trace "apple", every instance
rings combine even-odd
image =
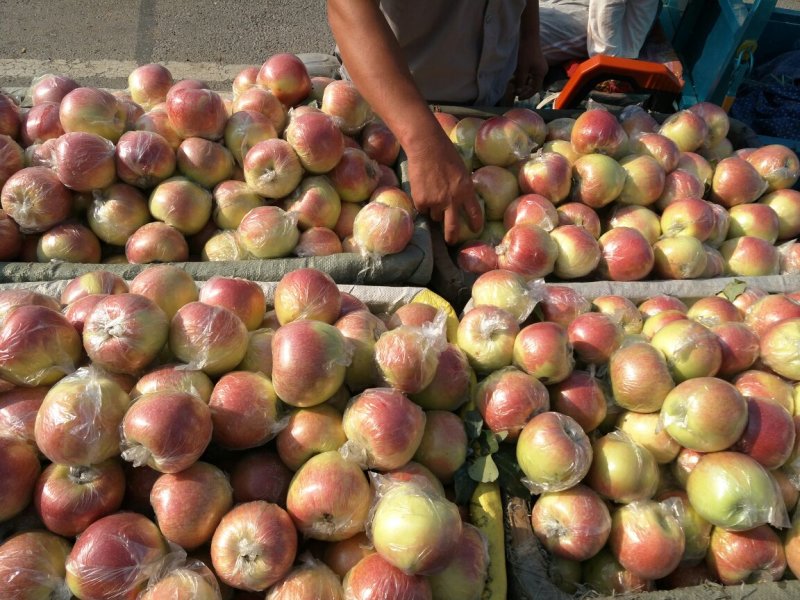
[[[24,306],[33,305],[49,308],[57,312],[61,309],[61,305],[55,297],[42,293],[20,288],[13,288],[9,289],[0,290],[0,325],[9,316],[13,309]]]
[[[795,153],[789,148],[780,144],[769,144],[755,150],[747,156],[747,160],[768,184],[767,192],[793,187],[800,176],[800,161]]]
[[[517,179],[511,171],[503,167],[492,165],[485,165],[475,170],[471,176],[476,193],[484,200],[487,220],[501,220],[509,204],[519,196],[519,186]]]
[[[347,135],[354,135],[359,133],[372,118],[372,110],[353,84],[347,80],[336,80],[325,87],[320,107],[321,111],[332,117],[337,126]]]
[[[785,294],[772,294],[754,302],[747,310],[745,314],[745,321],[752,329],[757,336],[762,337],[771,326],[787,319],[800,317],[800,302],[797,300]]]
[[[621,413],[616,423],[617,428],[628,435],[633,441],[650,451],[659,464],[668,464],[676,458],[681,448],[679,443],[669,435],[667,430],[663,428],[660,422],[660,416],[658,412],[646,413],[627,411]]]
[[[465,242],[460,248],[456,256],[456,263],[459,268],[469,273],[479,275],[498,268],[498,258],[495,246],[487,242],[476,240]]]
[[[592,445],[593,460],[584,483],[603,497],[614,502],[626,504],[640,500],[647,500],[653,497],[658,487],[660,475],[657,462],[651,452],[631,439],[627,434],[617,431],[596,439]]]
[[[292,116],[285,131],[285,137],[297,154],[304,169],[312,173],[325,173],[334,168],[341,158],[344,150],[344,139],[341,131],[330,116],[322,112],[309,112]]]
[[[176,155],[169,143],[164,137],[157,133],[149,131],[128,131],[121,136],[116,146],[115,163],[118,177],[124,182],[139,188],[148,189],[153,187],[171,176],[176,168]]]
[[[577,316],[567,328],[568,338],[573,350],[576,359],[588,364],[600,364],[607,363],[612,355],[621,345],[624,333],[620,325],[609,316],[599,312],[588,312]]]
[[[729,239],[718,248],[724,259],[726,274],[736,276],[761,276],[778,274],[780,267],[780,255],[777,249],[769,242],[763,239],[751,236],[743,236]]]
[[[558,246],[547,231],[536,225],[520,224],[512,227],[507,231],[501,243],[497,248],[498,258],[498,264],[500,268],[516,272],[529,279],[540,278],[552,273],[558,256]]]
[[[722,377],[729,377],[750,368],[755,362],[759,354],[759,339],[749,326],[743,323],[732,322],[718,324],[711,327],[712,332],[717,335],[722,352],[722,362],[718,374]]]
[[[225,583],[238,589],[249,591],[263,591],[284,577],[291,569],[295,559],[298,545],[297,533],[287,512],[278,506],[264,501],[254,501],[238,505],[223,516],[212,537],[210,550],[215,573]]]
[[[162,573],[152,579],[147,589],[140,596],[138,600],[156,600],[163,597],[182,599],[186,597],[191,597],[197,600],[215,600],[221,597],[220,585],[210,568],[202,560],[193,559],[188,562],[187,566],[172,566],[166,573]]]
[[[630,299],[617,295],[605,295],[596,297],[592,302],[592,308],[601,312],[609,315],[623,327],[623,331],[627,334],[635,334],[641,332],[643,321],[642,315],[636,306]]]
[[[142,192],[136,188],[124,183],[115,183],[102,190],[97,190],[92,193],[92,200],[87,210],[87,221],[90,228],[100,240],[109,244],[120,246],[124,246],[130,237],[138,229],[150,221],[151,217],[146,199]]]
[[[117,511],[121,506],[125,490],[125,476],[118,459],[109,459],[96,465],[83,467],[61,465],[53,463],[44,469],[36,484],[33,500],[37,513],[49,531],[65,537],[73,537],[81,533],[92,523],[105,516]]]
[[[655,260],[653,272],[662,279],[694,279],[703,275],[707,266],[707,253],[701,242],[693,236],[665,237],[655,242],[653,249]]]
[[[311,91],[311,80],[305,65],[299,57],[290,53],[279,53],[271,56],[263,63],[256,77],[256,83],[267,88],[286,106],[293,106],[298,104],[308,96]]]
[[[710,203],[698,198],[685,198],[676,200],[664,209],[661,216],[661,229],[665,235],[670,237],[681,236],[691,236],[702,242],[708,239],[712,234],[715,223],[715,214]]]
[[[69,217],[72,205],[72,196],[53,171],[45,167],[29,167],[17,171],[6,182],[1,192],[2,210],[16,222],[23,233],[43,232]]]
[[[679,517],[672,511],[668,502],[661,503],[650,500],[643,500],[624,505],[613,513],[609,539],[609,549],[622,566],[636,575],[646,579],[658,579],[667,575],[675,569],[681,561],[685,547],[685,538]]]
[[[352,350],[352,361],[346,368],[345,380],[350,391],[357,392],[370,387],[374,387],[380,383],[380,376],[374,350],[376,341],[387,329],[384,322],[365,308],[361,308],[343,315],[334,324],[343,334]]]
[[[605,232],[599,239],[601,258],[597,269],[599,274],[606,279],[614,281],[633,281],[642,279],[648,275],[652,269],[655,261],[653,250],[647,240],[638,230],[627,227],[616,227]]]
[[[461,536],[462,522],[456,505],[416,480],[405,482],[390,482],[383,487],[380,479],[378,496],[373,510],[369,533],[378,554],[394,566],[409,574],[431,574],[441,570],[446,566],[457,541]]]
[[[659,209],[663,210],[672,203],[683,198],[702,198],[705,193],[704,185],[698,176],[691,172],[681,169],[676,169],[666,174],[665,179],[664,188],[661,195],[655,204]]]
[[[35,438],[34,429],[36,416],[48,390],[49,386],[41,386],[32,388],[20,387],[15,386],[8,390],[0,393],[0,437],[21,440],[35,447]]]
[[[695,176],[701,183],[705,192],[708,192],[711,188],[713,181],[714,167],[710,164],[708,160],[701,155],[694,152],[681,152],[676,169],[685,171]]]
[[[573,166],[573,177],[572,200],[582,202],[595,209],[602,208],[618,198],[623,191],[627,177],[626,172],[619,163],[612,158],[602,154],[595,153],[582,155]]]
[[[800,357],[797,350],[797,341],[800,337],[800,318],[792,318],[775,324],[764,333],[760,340],[760,354],[762,363],[782,377],[796,381],[800,379]]]
[[[715,168],[710,199],[730,209],[736,205],[753,202],[767,191],[768,185],[755,168],[746,161],[738,157],[733,156],[721,160]]]
[[[173,77],[170,71],[162,65],[154,63],[138,66],[129,74],[127,79],[128,87],[133,101],[142,106],[145,110],[149,110],[154,106],[165,101],[167,93],[174,83]]]
[[[550,322],[541,322],[529,325],[523,328],[515,338],[513,350],[513,364],[522,370],[538,379],[547,385],[558,383],[566,378],[573,369],[574,360],[566,328],[556,323]]]
[[[469,397],[471,386],[472,373],[465,353],[457,346],[453,344],[447,344],[439,354],[437,367],[432,382],[419,392],[410,395],[411,400],[426,410],[455,410],[463,405]]]
[[[60,296],[60,301],[62,305],[67,305],[85,296],[92,294],[118,294],[128,292],[128,284],[120,276],[102,269],[89,272],[74,278],[67,283]]]
[[[412,394],[420,392],[432,383],[438,368],[438,358],[446,343],[444,332],[437,323],[420,326],[405,325],[388,331],[382,334],[375,345],[375,358],[383,378],[388,385],[403,392]]]
[[[7,521],[22,511],[29,505],[34,494],[36,484],[41,472],[41,468],[35,447],[24,441],[19,439],[0,437],[0,481],[2,485],[0,495],[0,522]]]
[[[347,366],[350,361],[347,355],[345,338],[337,328],[324,322],[301,319],[281,326],[276,332],[272,342],[273,360],[272,380],[278,397],[289,405],[300,407],[312,406],[322,403],[333,395],[344,382]]]
[[[777,214],[768,204],[751,203],[732,206],[729,211],[730,223],[728,233],[729,239],[743,236],[751,236],[760,238],[774,244],[780,232],[780,222]]]
[[[664,354],[671,373],[676,382],[680,382],[697,377],[713,377],[720,368],[722,355],[718,339],[709,329],[699,323],[687,319],[674,321],[666,325],[655,334],[651,341],[652,345]]]
[[[687,317],[699,322],[708,327],[711,327],[722,323],[737,322],[741,322],[744,320],[741,312],[731,301],[726,298],[718,296],[709,296],[698,299],[690,306],[686,312]]]
[[[211,376],[220,375],[229,371],[240,363],[246,352],[248,339],[246,326],[236,314],[223,307],[210,305],[197,301],[186,304],[180,308],[170,322],[169,335],[169,347],[176,358]]]
[[[175,130],[181,138],[200,137],[210,140],[217,140],[222,138],[227,118],[227,113],[222,98],[218,93],[208,89],[189,87],[179,87],[173,86],[169,91],[166,98],[166,112]]]
[[[778,240],[787,240],[796,237],[800,232],[800,197],[800,192],[788,189],[780,189],[764,195],[757,201],[768,206],[777,214],[779,226],[778,235]]]
[[[321,600],[343,600],[343,592],[340,577],[323,562],[313,559],[307,559],[300,565],[295,567],[287,576],[270,588],[266,598],[270,600],[286,600],[294,598],[317,598]]]
[[[156,133],[162,136],[173,150],[177,149],[183,139],[169,119],[165,104],[160,104],[139,117],[135,123],[132,129],[139,131],[146,131]]]
[[[524,483],[533,493],[554,492],[568,489],[583,479],[591,467],[593,453],[591,444],[586,434],[576,421],[566,415],[554,412],[543,412],[529,420],[520,433],[517,440],[516,451],[517,461],[525,476]]]
[[[342,423],[342,414],[332,406],[325,403],[314,407],[298,409],[292,412],[285,427],[278,434],[276,440],[276,448],[282,462],[293,471],[297,471],[309,458],[326,451],[336,450],[346,442],[346,438]]]
[[[221,519],[233,506],[232,488],[225,474],[215,466],[204,462],[197,462],[186,469],[176,473],[162,475],[156,480],[151,492],[150,499],[159,528],[168,540],[189,551],[210,541]]]
[[[371,388],[352,399],[345,410],[342,420],[342,424],[347,441],[341,450],[347,458],[365,467],[384,471],[399,468],[413,458],[422,440],[425,429],[426,416],[422,409],[407,398],[401,391],[387,388]]]
[[[191,302],[198,300],[199,294],[195,283],[191,275],[179,267],[172,265],[155,265],[143,270],[132,279],[130,286],[130,293],[147,297],[157,305],[170,320],[181,307]]]
[[[482,164],[503,167],[508,167],[518,161],[529,157],[534,145],[533,141],[521,126],[511,119],[501,114],[485,119],[481,124],[476,133],[474,144],[475,155]]]
[[[182,234],[189,235],[195,234],[201,231],[211,217],[212,203],[211,193],[196,183],[182,176],[177,176],[166,180],[156,186],[151,193],[149,199],[149,209],[153,217],[173,227]]]
[[[261,287],[258,283],[241,278],[214,276],[204,283],[199,293],[199,301],[212,306],[218,306],[226,308],[238,316],[246,326],[249,331],[253,331],[259,327],[266,311],[266,301],[264,293]]]
[[[20,145],[13,139],[6,135],[0,135],[0,189],[11,176],[18,171],[22,170],[26,165],[25,153]]]
[[[568,202],[557,207],[558,221],[558,226],[569,225],[575,225],[584,229],[592,235],[595,239],[599,239],[601,232],[601,222],[595,210],[584,204],[577,202]]]
[[[19,132],[19,139],[23,147],[28,147],[34,144],[40,144],[50,139],[58,138],[65,132],[60,120],[59,111],[60,107],[59,103],[51,102],[44,102],[30,108],[27,113],[23,113],[20,123]]]
[[[0,327],[0,377],[14,384],[32,387],[54,383],[69,373],[73,372],[80,360],[82,349],[79,334],[63,315],[52,308],[36,305],[16,306],[7,313]]]
[[[349,570],[343,581],[343,586],[345,597],[354,600],[367,600],[377,597],[390,597],[396,600],[433,600],[429,578],[421,575],[407,574],[377,553],[364,557]]]
[[[627,204],[646,206],[655,203],[663,191],[665,180],[665,170],[656,159],[646,154],[628,156],[620,161],[620,165],[625,172],[626,178],[621,192],[617,201]]]
[[[585,155],[595,153],[599,153],[611,156],[616,156],[622,154],[627,146],[628,138],[622,126],[612,113],[603,109],[589,109],[580,114],[573,125],[570,136],[571,143],[576,152]]]
[[[549,387],[550,405],[553,410],[571,417],[588,433],[595,430],[605,420],[607,412],[607,399],[600,382],[589,372],[575,369],[565,380]]]
[[[467,452],[467,436],[463,420],[457,415],[446,410],[429,410],[426,414],[424,430],[420,443],[414,455],[416,461],[427,468],[441,481],[446,484],[452,483],[455,473],[466,462]]]
[[[294,190],[300,182],[304,171],[298,155],[287,141],[277,138],[260,141],[250,148],[244,158],[243,167],[246,183],[256,192],[263,197],[276,199],[286,196]]]
[[[262,500],[273,503],[285,508],[288,489],[293,473],[281,460],[276,452],[269,449],[260,448],[255,450],[239,455],[230,472],[230,482],[233,492],[233,498],[236,503],[242,503],[258,500]]]
[[[231,115],[226,124],[223,137],[225,145],[233,157],[236,164],[241,167],[245,156],[250,149],[259,142],[278,137],[275,126],[268,116],[256,110],[238,110]]]
[[[658,132],[668,138],[674,141],[680,150],[693,152],[699,148],[707,142],[709,134],[709,127],[704,118],[696,113],[689,110],[682,110],[669,116],[662,124]]]
[[[45,263],[50,262],[81,263],[98,263],[101,258],[100,241],[90,229],[79,223],[65,222],[57,225],[40,236],[36,248],[37,261]]]
[[[582,561],[587,560],[598,553],[605,545],[611,529],[611,517],[605,502],[591,489],[580,483],[566,490],[543,493],[533,506],[531,518],[534,533],[545,548],[555,556],[569,560]]]
[[[793,414],[795,410],[792,385],[774,374],[765,371],[753,369],[739,373],[732,381],[735,386],[745,397],[763,399],[778,404]]]
[[[518,224],[529,224],[536,225],[549,232],[553,230],[559,223],[558,213],[555,206],[546,197],[536,194],[524,194],[514,198],[507,206],[501,217],[503,221],[503,225],[506,230]]]
[[[175,154],[178,171],[188,179],[207,189],[211,189],[221,182],[232,178],[235,166],[234,156],[223,144],[199,137],[189,137],[182,141]]]
[[[243,249],[257,258],[276,258],[289,255],[298,242],[299,236],[299,231],[297,227],[297,216],[286,212],[278,206],[261,206],[252,209],[245,214],[236,230],[237,238]]]
[[[655,132],[646,132],[630,138],[630,150],[633,155],[644,155],[652,157],[659,163],[666,175],[676,169],[682,154],[675,142],[669,138]]]
[[[210,378],[202,371],[189,369],[185,365],[171,364],[157,367],[142,376],[134,385],[130,392],[132,401],[145,394],[158,393],[183,392],[193,394],[207,404],[213,390],[213,384]]]
[[[53,102],[60,103],[64,96],[74,89],[80,87],[79,83],[67,76],[62,75],[48,74],[34,79],[30,90],[32,102],[34,106],[44,102]]]
[[[316,455],[307,460],[296,473],[289,486],[287,501],[287,509],[298,530],[309,538],[328,541],[339,541],[344,540],[364,530],[372,498],[372,493],[366,476],[358,465],[345,459],[336,451],[328,451]]]
[[[675,309],[668,309],[648,317],[645,319],[641,333],[648,342],[659,331],[666,325],[675,321],[684,320],[688,319],[686,313]]]
[[[703,455],[688,477],[686,487],[690,503],[700,516],[718,527],[733,531],[746,531],[770,522],[779,527],[789,523],[776,484],[767,471],[756,460],[742,453],[726,451]]]
[[[746,427],[742,435],[732,449],[748,455],[755,459],[767,469],[772,470],[779,468],[788,460],[794,448],[795,434],[795,428],[792,416],[786,408],[770,400],[760,398],[746,397],[748,416]]]
[[[369,199],[372,193],[377,189],[380,172],[378,164],[359,148],[345,148],[340,159],[333,169],[327,173],[342,201],[349,202],[361,202]]]
[[[90,525],[75,543],[66,561],[66,581],[70,591],[78,598],[87,599],[107,598],[111,596],[127,600],[134,600],[146,586],[150,577],[169,552],[167,543],[154,523],[145,517],[136,513],[120,512],[101,518]],[[119,573],[126,573],[122,579]]]
[[[596,554],[582,565],[583,577],[585,584],[598,594],[611,595],[630,593],[642,593],[651,591],[655,589],[654,582],[636,575],[622,567],[614,557],[610,550],[606,548]]]
[[[69,541],[45,531],[27,531],[8,538],[0,547],[0,585],[9,598],[24,600],[31,598],[54,598],[70,594],[65,582],[65,563],[71,548]]]
[[[521,275],[505,269],[498,269],[485,273],[477,278],[472,287],[471,298],[474,306],[490,305],[509,311],[521,324],[529,316],[537,302],[539,293],[534,291],[534,287],[529,285]]]
[[[501,308],[490,305],[480,305],[471,309],[464,314],[459,323],[457,333],[457,344],[465,354],[471,367],[479,373],[491,373],[511,364],[513,355],[514,341],[520,329],[517,319],[513,314]]]
[[[90,133],[106,139],[114,143],[119,139],[123,132],[126,124],[124,107],[113,94],[105,90],[91,87],[80,87],[74,89],[65,95],[60,102],[59,112],[61,124],[66,132],[81,132]]]
[[[576,225],[562,225],[554,229],[550,234],[558,249],[557,256],[553,271],[556,276],[562,279],[578,279],[590,274],[599,264],[601,257],[599,242],[585,229]]]
[[[536,155],[524,163],[519,172],[518,177],[519,188],[522,193],[533,193],[542,195],[556,205],[568,197],[571,188],[573,168],[569,160],[557,153],[544,153]]]
[[[747,531],[731,531],[718,527],[713,530],[706,563],[724,585],[737,585],[743,583],[760,583],[781,580],[787,565],[783,544],[777,533],[767,525],[761,525]]]
[[[662,230],[659,215],[649,208],[642,206],[617,204],[612,209],[608,217],[608,229],[622,227],[626,227],[638,230],[651,245],[656,243],[662,236]]]
[[[475,407],[480,413],[486,427],[495,433],[506,432],[506,440],[513,442],[518,438],[525,425],[535,416],[550,409],[550,401],[547,390],[538,379],[513,367],[507,367],[493,372],[480,382],[475,390],[474,397]]]
[[[332,277],[325,272],[312,268],[303,268],[293,270],[282,277],[275,289],[274,296],[274,305],[279,322],[283,325],[299,319],[310,319],[332,324],[338,319],[341,309],[341,294]]]
[[[270,137],[276,137],[284,133],[288,120],[287,109],[274,94],[261,86],[257,85],[240,93],[233,102],[231,108],[232,114],[243,112],[254,112],[264,116],[271,127],[265,130],[273,132]]]
[[[169,329],[169,320],[163,310],[147,297],[132,293],[113,294],[100,300],[86,318],[83,329],[83,341],[85,350],[94,364],[112,372],[123,373],[131,373],[140,371],[152,362],[158,356],[167,340]]]

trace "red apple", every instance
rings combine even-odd
[[[576,317],[568,327],[567,331],[569,342],[572,347],[576,359],[589,364],[602,364],[607,363],[612,355],[621,345],[624,333],[620,325],[609,316],[599,312],[588,312]]]
[[[299,531],[309,538],[330,541],[338,541],[347,539],[361,531],[364,531],[372,498],[372,493],[366,476],[358,465],[345,459],[336,451],[328,451],[314,456],[304,463],[296,473],[290,484],[287,499],[287,509]]]
[[[311,81],[306,67],[302,60],[294,54],[287,53],[273,54],[261,67],[256,78],[257,83],[266,87],[286,106],[292,106],[298,104],[309,95],[311,88]]]
[[[415,461],[429,469],[444,484],[452,483],[455,473],[466,462],[467,452],[467,436],[463,420],[458,415],[446,410],[429,410],[426,414],[425,426],[421,441],[414,455]]]
[[[215,573],[223,582],[238,589],[249,591],[263,591],[281,579],[290,571],[295,559],[298,545],[297,533],[288,514],[277,505],[262,501],[255,501],[237,505],[223,517],[213,535],[211,542],[211,556]]]
[[[292,413],[285,428],[280,431],[276,439],[276,445],[278,453],[283,463],[293,471],[297,471],[309,458],[320,453],[339,449],[347,440],[342,425],[342,414],[333,407],[327,404],[322,404],[314,407],[299,409]]]
[[[166,112],[173,127],[181,138],[200,137],[211,140],[217,140],[222,138],[227,118],[227,113],[222,98],[218,93],[208,89],[173,86],[168,93],[166,99]]]
[[[619,197],[623,190],[627,177],[626,172],[614,158],[601,154],[594,153],[585,155],[578,159],[573,166],[573,176],[572,199],[581,202],[593,208],[597,209],[607,205]]]
[[[372,110],[353,84],[348,80],[336,80],[325,87],[320,107],[323,112],[331,116],[339,128],[347,135],[354,135],[360,132],[372,117]]]
[[[157,367],[144,375],[136,382],[130,393],[131,399],[135,400],[144,394],[180,392],[189,393],[195,395],[207,404],[213,389],[213,384],[209,377],[201,371],[187,368],[183,365],[172,364]]]
[[[592,307],[600,312],[607,314],[620,323],[626,334],[633,334],[641,332],[643,321],[642,315],[634,303],[630,300],[622,296],[614,295],[597,296],[592,302]]]
[[[353,222],[353,240],[361,253],[370,254],[377,256],[399,253],[405,249],[411,240],[414,227],[412,218],[406,210],[384,204],[380,202],[369,202],[357,213]]]
[[[154,360],[166,343],[169,329],[169,321],[167,315],[149,298],[132,293],[124,293],[109,296],[99,301],[84,323],[83,334],[84,348],[94,364],[110,371],[121,373],[134,373],[144,368]]]
[[[345,597],[355,600],[369,600],[376,597],[390,597],[396,600],[433,600],[429,578],[419,575],[408,574],[393,565],[379,554],[375,553],[364,557],[349,570],[343,581],[343,586]]]
[[[178,171],[190,180],[205,188],[210,189],[223,181],[231,178],[234,171],[235,164],[233,155],[225,146],[220,143],[197,137],[189,137],[182,141],[176,152],[176,160]]]
[[[154,523],[143,516],[135,513],[120,512],[100,519],[88,527],[76,542],[66,561],[66,581],[71,592],[79,598],[96,600],[113,596],[123,600],[134,600],[145,587],[150,577],[168,553],[167,543]],[[122,579],[119,573],[126,573]]]
[[[72,205],[72,196],[53,171],[44,167],[28,167],[18,171],[9,178],[2,189],[2,208],[19,226],[23,233],[43,232],[62,221],[69,216]]]
[[[212,201],[211,193],[197,184],[184,177],[175,176],[159,184],[152,192],[149,199],[149,209],[153,217],[173,227],[178,231],[186,235],[196,234],[204,227],[211,217]]]
[[[28,531],[11,537],[0,546],[0,585],[9,598],[24,600],[31,598],[51,598],[70,593],[64,580],[66,573],[64,566],[71,547],[68,541],[58,536],[42,531]]]
[[[711,199],[716,202],[728,208],[745,203],[754,202],[767,190],[768,184],[755,169],[746,161],[736,156],[722,159],[715,169],[712,184]]]
[[[664,354],[671,373],[676,383],[698,377],[713,377],[719,369],[721,364],[721,350],[718,339],[709,329],[699,323],[687,319],[671,322],[658,331],[651,340],[652,345]]]
[[[588,232],[597,240],[601,234],[601,222],[595,210],[588,206],[579,202],[570,202],[558,206],[556,210],[559,218],[558,225],[575,225],[584,229]]]
[[[536,225],[520,224],[510,228],[497,248],[498,258],[498,266],[502,269],[510,270],[530,279],[541,278],[553,272],[558,255],[558,246],[547,231]]]
[[[524,194],[514,198],[507,206],[501,217],[503,221],[503,226],[507,230],[515,225],[524,224],[536,225],[549,232],[553,230],[559,223],[558,213],[554,205],[546,198],[537,194]]]
[[[167,93],[174,83],[173,77],[170,71],[162,65],[154,63],[138,66],[129,74],[127,79],[128,87],[133,101],[141,105],[145,110],[149,110],[154,106],[165,101]]]
[[[706,563],[724,585],[737,585],[743,583],[759,583],[781,580],[787,564],[782,542],[777,533],[766,524],[747,531],[730,531],[717,527],[713,530]]]
[[[119,139],[125,129],[126,119],[126,109],[113,94],[105,90],[91,87],[80,87],[72,90],[64,96],[60,103],[59,111],[61,124],[66,132],[84,132],[93,134],[106,139],[114,143]]]
[[[704,185],[698,176],[691,172],[681,169],[676,169],[666,174],[665,178],[664,189],[656,204],[659,209],[663,210],[672,203],[683,198],[702,198],[705,192]]]
[[[760,276],[777,274],[780,269],[780,256],[778,250],[770,243],[763,239],[751,236],[743,236],[726,240],[718,249],[724,258],[726,274],[737,276]]]
[[[508,167],[520,160],[528,158],[533,147],[534,143],[521,126],[506,116],[498,115],[485,120],[477,130],[474,144],[475,156],[485,165],[493,165],[503,167]]]
[[[550,401],[547,390],[538,379],[513,367],[508,367],[493,372],[479,383],[475,391],[474,399],[476,408],[480,413],[486,427],[495,433],[506,432],[508,441],[515,441],[527,423],[535,416],[550,409]]]
[[[650,451],[659,464],[667,464],[673,461],[680,451],[681,447],[660,424],[660,416],[658,412],[645,413],[629,411],[623,411],[616,422],[616,428],[625,433],[635,442]]]
[[[659,130],[660,134],[674,141],[681,151],[694,151],[707,142],[709,131],[709,127],[704,119],[699,115],[694,112],[687,110],[683,110],[669,116],[662,124]]]
[[[597,439],[592,446],[593,459],[585,483],[600,495],[615,502],[626,504],[639,500],[647,500],[655,494],[659,481],[658,464],[650,451],[633,441],[626,433],[614,432]]]
[[[410,398],[417,404],[427,410],[455,410],[464,404],[469,398],[472,374],[467,358],[460,348],[453,344],[447,344],[438,356],[438,363],[435,374],[431,383],[419,392],[411,394]]]
[[[297,227],[297,216],[287,212],[276,206],[261,206],[252,209],[245,214],[236,230],[237,238],[243,249],[257,258],[275,258],[288,256],[296,245],[299,238],[299,231]]]
[[[232,488],[225,474],[215,466],[204,462],[197,462],[188,468],[173,474],[163,474],[156,481],[152,489],[150,498],[159,528],[167,539],[185,549],[190,550],[210,541],[221,519],[233,506]]]
[[[542,322],[529,325],[523,328],[515,339],[513,351],[513,364],[522,370],[538,379],[543,383],[547,385],[558,383],[566,379],[573,369],[574,360],[566,328],[556,323],[550,322]]]
[[[458,346],[464,351],[471,367],[480,373],[490,373],[511,364],[513,353],[514,340],[519,332],[519,327],[517,319],[513,314],[499,307],[488,305],[477,306],[466,312],[459,323],[457,337]]]
[[[520,191],[524,193],[534,193],[544,196],[554,204],[558,204],[569,195],[572,179],[572,166],[568,159],[557,153],[547,153],[538,155],[525,162],[519,172],[518,179]]]
[[[618,227],[610,230],[603,234],[599,240],[601,255],[598,270],[602,277],[615,281],[633,281],[642,279],[648,275],[653,267],[655,259],[653,251],[647,240],[638,230],[626,227]]]
[[[43,102],[60,102],[66,94],[80,86],[77,82],[69,77],[61,75],[45,75],[35,79],[31,87],[31,96],[33,105],[37,105]]]
[[[199,296],[197,287],[191,275],[179,267],[172,265],[155,265],[143,270],[133,278],[130,284],[130,293],[145,296],[158,305],[170,320],[181,307],[191,302],[198,300]]]
[[[722,353],[722,362],[718,374],[723,377],[728,377],[747,369],[755,363],[759,353],[759,339],[748,326],[742,323],[730,322],[716,325],[711,327],[712,332],[718,337]]]
[[[248,339],[246,326],[234,313],[223,307],[212,306],[199,302],[190,302],[179,309],[170,323],[169,340],[169,347],[177,358],[213,376],[228,372],[241,362],[247,348]]]
[[[199,301],[212,306],[218,306],[229,309],[240,318],[250,332],[259,327],[266,311],[266,302],[263,290],[258,283],[244,279],[231,277],[214,276],[204,283],[199,293]]]
[[[580,114],[576,120],[571,131],[571,142],[574,150],[582,154],[600,153],[612,156],[617,156],[624,152],[628,141],[627,135],[617,119],[611,112],[603,109],[590,109]]]
[[[375,160],[380,164],[392,167],[395,165],[400,150],[400,146],[399,142],[394,134],[386,125],[379,121],[372,121],[367,124],[361,134],[361,147],[369,157]]]
[[[658,133],[647,132],[634,137],[630,141],[630,148],[633,154],[646,155],[655,159],[667,174],[673,171],[678,165],[681,153],[674,141]]]
[[[241,455],[231,468],[230,481],[233,491],[234,502],[240,503],[261,500],[273,503],[285,508],[288,488],[293,475],[292,471],[285,465],[274,451],[261,448]]]
[[[303,268],[292,271],[283,276],[276,287],[274,295],[274,305],[278,319],[282,325],[300,319],[311,319],[331,324],[335,322],[341,312],[341,294],[332,277],[326,273],[317,269],[309,268]]]
[[[265,117],[271,127],[268,131],[275,132],[269,137],[277,137],[283,133],[288,121],[287,109],[274,94],[261,86],[257,85],[240,93],[233,102],[231,109],[233,114],[243,112],[256,112]]]
[[[309,112],[298,115],[293,115],[290,120],[285,132],[285,137],[296,153],[304,169],[312,173],[324,173],[333,169],[342,157],[344,150],[344,139],[341,131],[330,116],[322,112]]]
[[[14,387],[0,394],[0,437],[21,440],[35,447],[35,438],[34,429],[36,417],[43,400],[49,389],[46,385],[32,388]]]
[[[520,322],[525,321],[544,292],[534,286],[530,286],[521,275],[504,269],[497,269],[479,276],[473,284],[471,298],[474,306],[488,305],[497,307],[509,312]]]
[[[760,353],[762,362],[769,368],[777,374],[791,380],[800,380],[800,356],[797,351],[797,341],[800,337],[800,318],[792,318],[773,325],[762,336],[760,342]]]
[[[22,440],[10,438],[0,437],[0,488],[0,522],[6,521],[23,511],[30,504],[41,469],[36,449],[28,443]]]
[[[216,443],[224,447],[234,449],[243,449],[261,446],[274,437],[278,431],[278,401],[272,383],[264,374],[245,371],[231,371],[221,377],[215,386],[209,402],[214,429],[213,438]]]
[[[800,176],[800,161],[795,153],[789,148],[780,144],[769,144],[753,151],[746,159],[768,184],[768,192],[793,187]]]
[[[574,370],[565,380],[550,387],[550,405],[553,410],[571,417],[588,433],[595,430],[605,420],[607,412],[607,401],[606,396],[598,380],[588,371]]]

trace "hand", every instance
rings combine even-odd
[[[534,39],[530,36],[521,36],[517,66],[510,86],[511,101],[515,96],[522,100],[528,99],[541,90],[544,78],[548,71],[548,65],[540,46],[538,39]]]
[[[428,215],[434,221],[443,222],[445,240],[449,245],[457,242],[463,212],[466,216],[470,229],[475,233],[483,227],[483,217],[471,179],[463,160],[449,139],[438,131],[436,137],[415,153],[408,155],[409,176],[412,196],[417,210],[422,214]]]

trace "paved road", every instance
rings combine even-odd
[[[229,89],[233,76],[245,65],[261,65],[271,54],[282,52],[307,53],[331,53],[333,41],[327,25],[324,0],[92,0],[0,0],[0,87],[21,87],[29,85],[33,77],[55,72],[69,75],[86,85],[125,87],[127,74],[139,64],[158,62],[168,66],[176,78],[199,77],[216,89]]]

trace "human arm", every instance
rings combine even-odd
[[[407,155],[412,198],[420,213],[429,215],[434,221],[443,221],[445,238],[450,243],[456,242],[459,226],[459,212],[464,211],[473,230],[477,231],[482,226],[482,216],[470,175],[462,159],[434,116],[413,80],[395,37],[388,25],[375,0],[327,0],[330,27],[350,76],[360,92],[397,138]]]
[[[524,100],[541,90],[544,78],[548,70],[548,65],[544,55],[540,41],[539,14],[539,0],[528,0],[521,16],[520,29],[520,37],[517,64],[508,99],[512,101],[515,96]]]

